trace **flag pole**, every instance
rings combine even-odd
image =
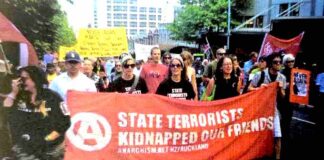
[[[207,36],[205,37],[207,38],[205,38],[210,51],[212,54],[212,56],[214,56],[213,52],[209,43]],[[215,56],[215,58],[216,58],[216,57]]]

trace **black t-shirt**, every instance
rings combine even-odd
[[[132,76],[134,77],[130,80],[126,80],[122,79],[122,77],[117,78],[117,79],[110,84],[107,90],[109,92],[117,92],[122,93],[129,92],[133,83],[135,79],[135,76]],[[148,89],[145,81],[140,77],[139,76],[139,80],[132,94],[143,94],[148,92]]]
[[[240,94],[237,91],[238,82],[238,78],[236,77],[231,76],[231,77],[232,78],[228,79],[223,78],[215,79],[216,89],[215,93],[214,100],[223,99],[236,96]]]
[[[170,79],[165,79],[167,80],[162,81],[159,86],[156,92],[156,94],[162,95],[174,98],[181,99],[194,99],[195,95],[192,85],[189,81],[185,80],[181,80],[180,82],[175,82]]]
[[[21,146],[25,152],[30,153],[37,153],[41,154],[45,152],[55,146],[63,142],[65,132],[70,126],[70,117],[64,114],[68,113],[61,97],[55,92],[48,89],[44,89],[37,101],[41,103],[41,101],[45,101],[45,108],[48,115],[44,115],[39,108],[39,106],[34,106],[28,103],[22,101],[17,98],[13,106],[7,109],[9,114],[8,115],[9,123],[14,144],[17,144]],[[60,135],[56,140],[47,142],[44,138],[53,131],[57,131]]]

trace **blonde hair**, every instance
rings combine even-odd
[[[187,60],[188,58],[189,62],[188,60],[189,63],[189,66],[191,66],[193,62],[193,58],[192,54],[188,51],[182,51],[180,55],[181,55],[182,59],[186,59]]]

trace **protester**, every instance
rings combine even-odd
[[[171,61],[172,56],[171,55],[169,52],[165,52],[163,55],[162,62],[164,65],[169,66]]]
[[[263,72],[267,67],[266,56],[261,56],[259,59],[258,63],[250,69],[249,74],[249,78],[244,87],[243,92],[243,93],[247,93],[249,90],[250,84],[252,80],[256,74],[256,73],[261,72],[261,79],[265,79],[264,78],[264,72]],[[258,83],[257,87],[261,87],[260,86],[263,81],[264,80],[261,80],[260,83]]]
[[[145,82],[142,78],[137,75],[136,76],[133,72],[134,67],[135,69],[135,60],[130,56],[124,56],[122,60],[122,75],[110,84],[108,88],[108,92],[130,93],[133,94],[143,94],[148,92],[148,89]]]
[[[203,75],[203,81],[207,82],[208,83],[209,81],[215,73],[217,67],[217,63],[219,59],[221,59],[224,55],[225,57],[226,51],[226,50],[222,48],[219,48],[216,52],[214,56],[214,60],[210,62],[206,68],[205,69]]]
[[[168,78],[163,81],[158,87],[156,93],[157,94],[167,96],[173,98],[182,99],[193,100],[195,97],[195,93],[193,89],[192,85],[187,79],[186,73],[186,69],[184,65],[184,63],[181,57],[176,57],[172,58],[171,63],[169,67],[169,74]]]
[[[9,94],[11,90],[11,87],[10,87],[12,75],[10,74],[9,73],[9,67],[7,67],[8,63],[7,62],[9,61],[2,60],[0,59],[0,106],[0,159],[1,159],[10,155],[11,143],[9,131],[8,126],[8,120],[7,113],[4,107],[3,106],[3,102],[7,96],[7,94]]]
[[[214,100],[216,100],[228,98],[236,96],[240,94],[240,87],[241,89],[240,83],[240,79],[235,73],[234,71],[233,60],[226,56],[220,59],[217,65],[216,71],[213,79],[210,80],[206,89],[206,97],[210,96],[211,95],[215,85],[216,85],[215,92]]]
[[[115,63],[114,71],[112,72],[110,78],[110,82],[111,82],[119,78],[122,74],[122,65],[120,61],[121,60],[116,60]]]
[[[83,72],[86,76],[94,81],[97,89],[99,92],[103,92],[108,86],[109,83],[106,76],[104,71],[100,71],[99,74],[104,74],[101,76],[97,75],[94,71],[93,73],[93,64],[91,60],[87,59],[86,58],[83,62]]]
[[[249,77],[249,72],[253,66],[254,66],[257,61],[258,53],[256,52],[252,52],[249,54],[250,60],[249,60],[245,62],[244,63],[243,72],[244,70],[244,79],[243,83],[245,86],[247,82]]]
[[[268,68],[263,71],[264,77],[262,82],[259,81],[262,79],[262,72],[258,72],[254,77],[250,85],[249,90],[254,90],[258,89],[259,84],[261,83],[260,87],[264,87],[268,86],[265,84],[268,84],[272,82],[279,82],[278,89],[278,91],[277,102],[283,99],[286,95],[285,96],[286,81],[286,77],[282,74],[280,73],[281,65],[281,58],[280,54],[276,53],[271,53],[267,58],[267,62]],[[278,110],[278,106],[276,107],[275,108],[274,124],[275,150],[275,157],[276,159],[280,159],[281,153],[281,136],[282,138],[280,123]]]
[[[289,147],[290,137],[290,126],[292,118],[294,106],[294,104],[289,102],[290,88],[291,71],[293,67],[294,68],[295,61],[295,57],[291,54],[286,54],[283,58],[283,62],[284,68],[281,72],[286,78],[286,84],[285,95],[286,95],[283,99],[278,102],[278,109],[281,116],[281,122],[280,120],[282,135],[282,152],[284,157],[281,158],[286,158]]]
[[[152,63],[148,63],[144,65],[143,64],[142,70],[140,74],[141,78],[143,78],[146,82],[149,92],[150,93],[155,93],[157,88],[162,81],[168,77],[168,67],[167,67],[161,63],[161,50],[157,47],[153,47],[151,50],[151,57],[153,62]]]
[[[85,91],[96,92],[97,90],[94,81],[90,79],[80,71],[81,69],[81,59],[78,53],[74,52],[68,52],[65,57],[65,64],[67,72],[65,72],[61,74],[52,81],[49,87],[51,89],[56,92],[60,94],[60,96],[64,99],[65,103],[67,99],[67,95],[66,95],[68,90]]]
[[[55,71],[57,71],[55,65],[52,63],[47,63],[46,67],[47,79],[49,83],[58,76],[57,72]]]
[[[11,134],[13,142],[13,159],[18,160],[34,159],[47,160],[61,160],[64,156],[64,134],[70,125],[70,121],[66,107],[64,105],[62,98],[57,93],[47,89],[48,82],[46,78],[46,74],[39,68],[35,66],[28,66],[20,69],[21,72],[18,79],[12,80],[12,90],[11,92],[4,101],[4,107],[7,108],[9,115],[8,115]]]
[[[136,60],[136,65],[134,71],[133,69],[133,73],[137,76],[140,76],[140,72],[141,72],[143,64],[144,64],[143,60]]]
[[[193,57],[191,53],[187,51],[183,51],[182,53],[181,51],[181,58],[183,59],[185,68],[186,70],[188,80],[192,85],[193,89],[195,93],[195,97],[194,100],[198,101],[198,93],[196,77],[196,72],[194,68],[192,66],[193,61]]]

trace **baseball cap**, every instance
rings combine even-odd
[[[65,57],[65,61],[74,61],[81,62],[81,60],[80,56],[77,52],[71,51],[72,52],[68,52]]]

